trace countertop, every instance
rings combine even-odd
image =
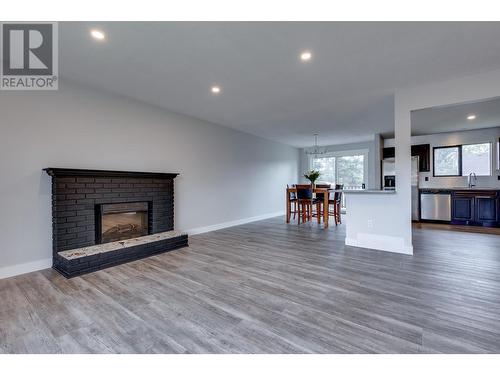
[[[451,187],[449,188],[421,188],[418,190],[423,191],[500,191],[500,187],[496,188],[494,187],[474,187],[470,188],[466,187]]]
[[[343,193],[350,194],[394,194],[397,192],[394,190],[389,190],[369,189],[363,189],[361,190],[342,190]]]

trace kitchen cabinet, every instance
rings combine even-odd
[[[497,223],[499,223],[500,225],[500,192],[499,195],[497,199]]]
[[[411,146],[411,156],[419,156],[419,172],[430,172],[430,144],[420,144]],[[395,158],[395,147],[387,147],[383,149],[383,159],[391,158]]]
[[[394,158],[395,156],[395,147],[387,147],[383,148],[383,159]]]
[[[413,145],[411,148],[411,156],[419,156],[419,172],[430,172],[430,144],[422,144],[418,145]]]
[[[452,223],[456,224],[460,224],[484,226],[500,226],[500,216],[499,212],[500,208],[500,191],[482,190],[459,190],[452,193]]]
[[[452,197],[452,222],[459,222],[465,224],[472,223],[474,220],[474,196],[464,196],[455,192]]]
[[[497,199],[495,195],[488,196],[477,196],[475,199],[475,204],[476,210],[475,217],[477,222],[486,223],[495,223],[497,220]]]

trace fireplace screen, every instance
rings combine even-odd
[[[105,204],[100,206],[100,228],[98,228],[98,238],[100,243],[104,243],[128,239],[143,236],[149,234],[148,221],[148,202],[139,202],[137,203],[127,203]]]

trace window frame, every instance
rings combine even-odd
[[[466,144],[464,144],[460,147],[462,148],[465,146],[471,146],[487,144],[489,145],[489,174],[480,174],[476,176],[478,177],[489,177],[493,176],[493,167],[494,169],[492,157],[493,155],[493,147],[494,147],[491,141],[486,141],[484,142],[478,142]],[[463,172],[463,157],[462,159],[462,174]],[[462,175],[464,177],[468,177],[463,175]]]
[[[462,145],[452,145],[450,146],[441,146],[433,147],[433,177],[461,177],[462,175]],[[436,175],[436,164],[435,166],[436,159],[435,155],[437,149],[445,149],[447,148],[457,148],[458,150],[458,174],[444,175]]]
[[[433,173],[433,177],[468,177],[463,175],[463,146],[467,146],[485,144],[489,144],[489,175],[479,175],[485,177],[492,176],[493,174],[492,154],[493,154],[492,150],[493,144],[489,141],[478,142],[463,144],[447,146],[439,146],[433,147],[432,164]],[[436,161],[435,155],[436,149],[444,149],[447,148],[458,148],[458,174],[448,175],[436,175],[435,161]]]
[[[337,162],[338,158],[345,156],[350,156],[363,155],[363,180],[362,184],[366,186],[369,178],[368,174],[369,154],[369,149],[356,149],[352,150],[332,151],[322,154],[320,158],[324,158],[335,157],[335,184],[338,180],[338,173]],[[310,171],[313,167],[313,160],[315,159],[312,155],[308,155],[308,167]],[[321,178],[318,181],[318,183],[322,183]]]

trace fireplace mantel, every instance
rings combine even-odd
[[[44,170],[51,176],[78,176],[85,177],[89,176],[96,177],[126,177],[166,179],[172,179],[178,176],[180,173],[172,173],[150,172],[127,171],[103,170],[80,169],[62,168],[45,168]]]

